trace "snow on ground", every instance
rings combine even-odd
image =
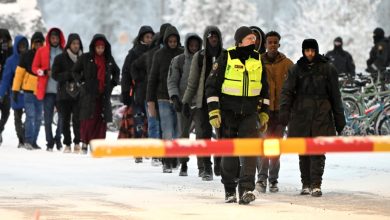
[[[282,155],[279,183],[281,192],[274,194],[260,194],[258,199],[250,206],[240,206],[236,204],[225,204],[223,187],[218,176],[212,182],[203,182],[197,176],[196,159],[191,157],[188,177],[179,177],[177,170],[170,174],[163,174],[161,167],[152,167],[149,159],[140,164],[135,164],[133,158],[110,158],[96,159],[86,155],[65,154],[58,152],[49,153],[44,150],[30,151],[16,148],[17,140],[11,115],[3,135],[4,142],[0,148],[0,219],[32,219],[36,212],[40,213],[40,219],[186,219],[234,219],[246,217],[253,219],[267,218],[278,219],[353,219],[390,219],[390,154],[328,154],[323,185],[324,196],[320,198],[298,195],[300,187],[297,155]],[[44,147],[44,130],[42,126],[38,143]],[[108,139],[116,140],[117,133],[108,133]]]

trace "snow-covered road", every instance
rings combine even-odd
[[[31,151],[16,148],[17,141],[13,126],[13,120],[10,118],[3,136],[4,141],[0,149],[0,219],[32,219],[35,212],[40,211],[40,219],[235,219],[244,217],[262,219],[266,218],[279,219],[360,219],[390,219],[390,154],[328,154],[326,164],[323,186],[324,197],[299,196],[300,183],[297,155],[282,155],[279,183],[281,192],[274,194],[260,194],[258,199],[250,206],[240,206],[236,204],[225,204],[222,184],[219,176],[210,182],[204,182],[197,176],[196,159],[191,157],[188,177],[179,177],[177,170],[170,174],[163,174],[161,167],[152,167],[149,159],[140,164],[135,164],[133,158],[113,158],[95,159],[87,155],[66,154],[59,152],[50,153],[43,150]],[[44,132],[42,127],[38,144],[44,145]],[[117,134],[109,133],[107,138],[115,140]]]

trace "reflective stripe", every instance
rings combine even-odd
[[[242,94],[240,89],[230,88],[225,87],[222,89],[222,93],[229,94],[233,94],[238,96],[242,96],[240,95]]]
[[[263,104],[270,105],[270,100],[268,99],[263,99]]]
[[[260,95],[260,91],[262,90],[259,89],[252,89],[252,94],[256,95]]]
[[[207,103],[215,102],[219,102],[219,97],[217,96],[213,96],[208,98],[207,99]]]

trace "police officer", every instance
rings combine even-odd
[[[319,54],[318,42],[314,39],[305,39],[302,44],[302,50],[303,56],[289,69],[287,78],[283,86],[281,94],[280,110],[279,114],[281,123],[288,126],[288,137],[305,137],[328,136],[334,136],[342,131],[346,123],[344,113],[338,82],[337,72],[333,65],[330,64],[327,58]],[[325,163],[325,154],[305,156],[307,155],[299,155],[299,162],[301,174],[302,187],[301,194],[306,195],[310,194],[316,197],[322,196],[321,186]]]
[[[349,76],[355,76],[355,65],[352,57],[351,54],[343,49],[343,41],[341,37],[336,37],[334,40],[334,49],[330,51],[327,52],[325,56],[329,58],[331,63],[335,66],[339,74],[343,73],[348,75]]]
[[[213,66],[211,73],[206,82],[206,94],[209,113],[210,124],[215,128],[220,128],[222,138],[251,138],[258,137],[259,129],[263,129],[267,126],[268,118],[268,107],[269,103],[268,86],[265,72],[261,60],[260,55],[255,49],[255,45],[256,37],[249,27],[243,26],[237,29],[234,38],[236,42],[236,47],[232,47],[222,53]],[[256,199],[252,192],[255,188],[256,157],[223,157],[221,163],[221,175],[225,190],[225,203],[237,202],[236,191],[238,178],[239,204],[248,204]]]
[[[389,64],[390,55],[389,52],[389,43],[387,39],[385,38],[385,34],[383,29],[378,27],[374,30],[373,35],[374,46],[372,48],[369,55],[369,59],[367,61],[367,67],[366,71],[372,74],[372,75],[376,80],[378,71],[383,71]]]

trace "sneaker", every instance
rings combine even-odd
[[[255,189],[260,193],[265,193],[266,191],[267,186],[267,182],[265,181],[257,181],[256,186],[255,184]]]
[[[161,160],[157,158],[152,158],[152,162],[151,160],[152,166],[161,166],[162,164]]]
[[[204,169],[205,168],[199,168],[198,171],[198,177],[203,177],[205,172]]]
[[[135,158],[135,163],[142,163],[143,159],[142,161],[142,158]]]
[[[47,147],[46,151],[51,152],[53,152],[53,148],[51,147]]]
[[[321,188],[313,188],[311,192],[311,196],[316,197],[321,197],[322,195],[322,193]]]
[[[24,148],[24,143],[19,142],[17,146],[17,148]]]
[[[60,142],[62,141],[56,141],[56,147],[58,151],[61,151],[63,147],[62,143]]]
[[[88,154],[88,145],[84,143],[82,145],[81,153],[84,154]]]
[[[237,203],[237,197],[235,192],[225,192],[225,203]]]
[[[187,163],[182,163],[179,174],[179,176],[188,176],[187,169],[188,171],[188,168]]]
[[[163,173],[172,173],[172,167],[171,166],[167,164],[163,164]]]
[[[32,145],[28,143],[23,144],[20,148],[24,148],[28,150],[33,150],[34,149]],[[19,144],[18,146],[19,149]],[[22,143],[18,143],[20,144]]]
[[[42,149],[37,143],[33,143],[35,144],[32,144],[33,149],[36,150],[41,150]]]
[[[66,145],[64,150],[63,153],[71,153],[71,147],[67,145]]]
[[[245,191],[239,201],[239,204],[243,205],[247,205],[251,202],[252,202],[256,199],[255,194],[251,191]]]
[[[204,175],[202,177],[202,181],[212,181],[213,179],[213,174],[211,166],[207,168],[205,168]]]
[[[269,186],[269,191],[274,193],[279,191],[278,184],[278,183],[276,180],[275,182],[271,182]]]
[[[214,164],[214,172],[215,176],[221,176],[221,173],[220,164]]]
[[[79,144],[75,144],[74,147],[73,153],[78,154],[81,152],[81,149]]]
[[[310,186],[308,185],[303,185],[301,190],[300,195],[309,195],[311,193]]]

